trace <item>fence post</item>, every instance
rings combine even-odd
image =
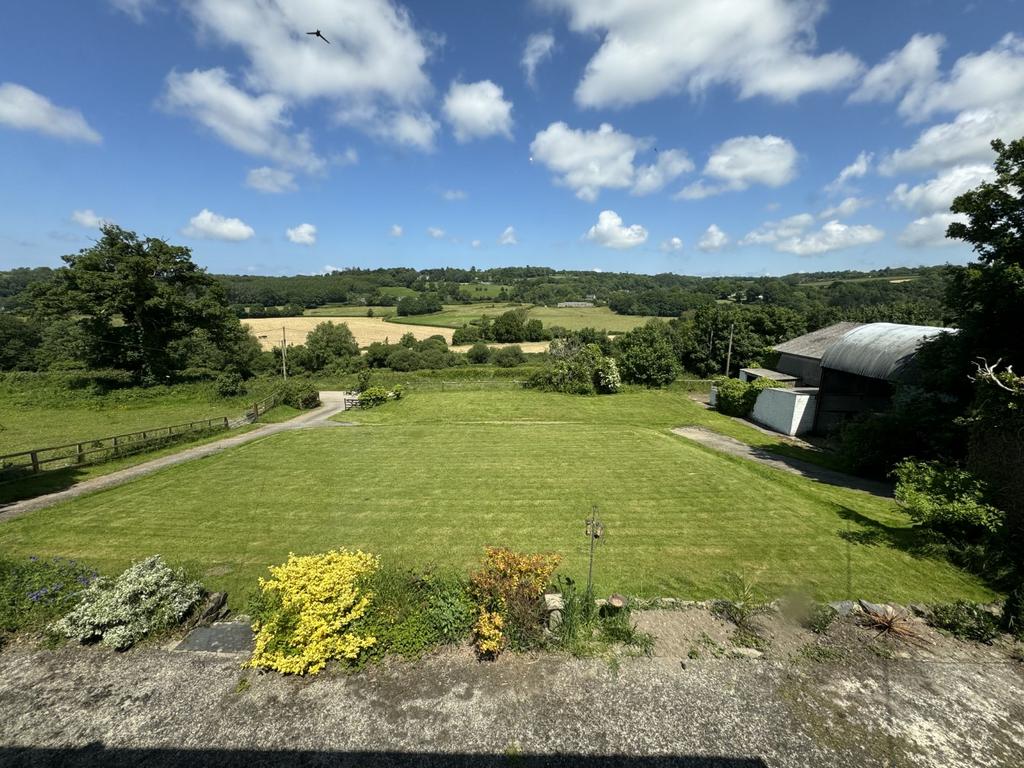
[[[40,468],[37,451],[31,451],[30,456],[33,473],[38,473],[40,470]]]
[[[78,464],[82,463],[84,458],[84,454],[83,443],[77,443],[76,462]]]
[[[227,416],[223,417],[223,425],[225,429],[229,428],[229,420]]]

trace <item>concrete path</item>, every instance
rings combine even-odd
[[[883,659],[871,653],[857,660],[791,661],[724,659],[624,659],[614,668],[602,659],[576,660],[560,656],[504,654],[495,662],[477,662],[467,649],[448,649],[415,662],[393,661],[358,674],[325,672],[308,679],[240,669],[243,655],[67,647],[55,652],[12,647],[0,655],[0,763],[8,768],[125,768],[342,766],[346,768],[557,768],[819,768],[824,765],[869,768],[1018,768],[1024,764],[1024,725],[1021,720],[1024,679],[1020,663],[927,663],[912,659]]]
[[[786,472],[799,475],[818,482],[865,492],[876,496],[890,498],[893,494],[892,486],[887,483],[861,478],[819,466],[810,462],[773,453],[729,437],[698,427],[681,427],[670,430],[674,433],[715,450],[761,463]]]
[[[330,417],[345,410],[344,398],[347,393],[336,391],[320,391],[321,406],[284,422],[267,424],[248,432],[184,450],[78,483],[60,491],[0,506],[0,523],[20,516],[79,496],[114,487],[167,467],[218,453],[231,448],[281,432],[314,427],[341,426],[339,422],[329,421]]]

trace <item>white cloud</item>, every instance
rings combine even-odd
[[[782,186],[795,178],[797,172],[798,152],[788,140],[772,135],[765,136],[744,136],[731,138],[714,148],[703,171],[704,175],[715,181],[699,180],[687,186],[676,195],[676,199],[699,199],[730,191],[744,190],[754,184],[776,187]]]
[[[444,230],[440,228],[431,226],[427,228],[427,232],[429,236],[435,239],[442,239],[446,234]]]
[[[776,243],[782,240],[800,235],[814,222],[814,217],[806,212],[779,221],[767,222],[757,229],[750,232],[740,240],[740,245],[765,244]]]
[[[587,107],[625,106],[686,90],[695,96],[716,85],[736,86],[742,99],[760,95],[783,101],[794,99],[804,93],[841,87],[861,72],[861,62],[845,51],[814,55],[815,25],[826,9],[822,0],[690,0],[686,3],[669,0],[622,0],[596,3],[591,0],[549,0],[549,4],[568,11],[571,30],[581,33],[604,33],[603,44],[588,64],[574,95],[578,104]]]
[[[969,165],[950,168],[927,182],[911,187],[905,183],[899,184],[888,197],[889,202],[907,209],[925,213],[948,211],[954,198],[986,181],[992,181],[996,176],[995,171],[988,165]]]
[[[109,0],[110,4],[116,9],[124,13],[132,18],[137,23],[143,22],[147,12],[157,7],[157,0]]]
[[[773,248],[777,251],[802,256],[813,256],[879,241],[885,236],[883,231],[871,225],[845,225],[836,220],[832,220],[823,225],[819,231],[800,235],[795,235],[776,243]]]
[[[619,131],[605,122],[595,131],[571,129],[565,122],[555,122],[536,134],[531,146],[532,158],[546,166],[557,175],[557,183],[573,189],[578,197],[589,202],[596,200],[601,190],[632,188],[635,195],[650,194],[682,173],[693,168],[692,163],[681,150],[668,150],[661,152],[655,164],[637,167],[633,164],[638,153],[649,148],[652,142]]]
[[[771,245],[775,251],[803,256],[818,255],[837,250],[876,242],[884,237],[884,232],[871,225],[847,225],[835,220],[830,220],[817,231],[811,232],[806,231],[814,224],[815,218],[806,212],[775,222],[767,222],[757,229],[749,233],[740,241],[740,245]]]
[[[913,38],[904,49],[878,67],[892,64],[893,73],[887,82],[880,75],[878,87],[863,87],[856,93],[860,99],[893,100],[899,98],[899,112],[909,122],[919,122],[941,113],[956,113],[952,120],[933,125],[923,131],[910,147],[893,152],[880,163],[880,170],[886,174],[992,161],[989,142],[995,138],[1015,138],[1024,133],[1024,38],[1011,33],[1006,35],[987,51],[965,55],[956,60],[947,74],[940,72],[937,51],[943,41],[939,36]],[[920,54],[916,67],[898,66],[915,46],[926,47],[926,39],[935,52],[934,56]]]
[[[975,162],[990,162],[995,158],[990,146],[992,139],[1002,137],[1018,137],[1024,134],[1024,105],[1017,107],[1008,105],[1003,107],[965,111],[958,114],[952,122],[940,123],[932,126],[922,132],[911,147],[890,153],[880,165],[880,171],[885,174],[934,169]]]
[[[248,173],[246,179],[246,186],[262,192],[273,194],[292,192],[297,189],[294,174],[288,171],[263,166],[265,167],[251,169]]]
[[[311,246],[316,244],[317,230],[314,225],[307,223],[302,223],[296,227],[287,229],[286,234],[289,241],[296,244]]]
[[[661,243],[659,249],[664,252],[675,252],[683,250],[683,243],[680,237],[672,237]]]
[[[845,198],[839,203],[820,212],[817,216],[821,219],[847,218],[867,206],[871,205],[871,201],[863,198],[850,196]]]
[[[448,190],[445,190],[442,194],[443,199],[447,201],[461,201],[467,199],[467,194],[465,191],[458,189],[452,189]]]
[[[716,252],[728,245],[729,239],[725,232],[720,229],[716,224],[711,224],[703,234],[697,245],[698,249],[704,252]]]
[[[216,68],[209,70],[195,70],[185,73],[171,72],[167,77],[167,86],[163,101],[164,106],[171,110],[189,115],[205,126],[226,143],[247,154],[269,158],[283,165],[317,173],[324,168],[325,162],[313,150],[307,134],[289,135],[290,122],[286,116],[286,102],[282,97],[272,94],[254,96],[234,86],[225,70]]]
[[[967,217],[961,214],[941,213],[936,213],[915,220],[908,225],[901,234],[899,239],[901,243],[910,247],[930,247],[956,244],[958,241],[947,239],[945,235],[947,227],[954,222],[967,223]]]
[[[899,109],[903,113],[920,100],[922,91],[935,81],[938,75],[941,49],[945,46],[945,38],[941,35],[915,34],[901,50],[893,52],[882,62],[867,72],[858,88],[849,96],[851,102],[892,101],[905,95]]]
[[[851,179],[864,177],[869,171],[873,157],[872,153],[861,151],[853,163],[843,168],[835,179],[826,186],[826,192],[835,193],[845,189],[847,184]]]
[[[585,235],[586,239],[590,240],[600,245],[615,249],[629,249],[643,244],[648,239],[648,232],[643,226],[636,224],[629,226],[624,226],[621,218],[615,211],[605,210],[600,212],[597,224],[591,227]]]
[[[16,129],[33,131],[64,139],[82,141],[97,144],[103,140],[99,133],[92,128],[77,109],[58,107],[45,97],[26,87],[10,82],[0,83],[0,125],[5,125]]]
[[[555,45],[555,39],[551,31],[531,34],[524,48],[521,61],[521,65],[525,73],[527,82],[531,87],[535,87],[536,83],[535,76],[536,70],[540,63],[551,56]]]
[[[390,235],[393,237],[402,237],[404,233],[404,230],[402,226],[397,224],[393,224],[390,229]]]
[[[443,111],[446,119],[452,126],[456,140],[463,143],[475,139],[498,135],[512,138],[512,102],[503,99],[503,89],[488,79],[480,82],[465,84],[456,82],[452,83],[444,100]]]
[[[428,45],[414,27],[408,11],[388,0],[305,0],[301,2],[226,2],[222,0],[193,0],[187,6],[200,28],[223,42],[240,47],[249,61],[245,80],[253,88],[300,100],[327,98],[350,104],[384,101],[396,105],[417,104],[431,92],[430,81],[424,69],[429,53]],[[304,35],[311,25],[321,29],[332,45]]]
[[[342,153],[336,153],[331,156],[331,160],[332,164],[344,167],[358,164],[359,160],[359,152],[353,147],[349,147]]]
[[[518,245],[517,234],[513,226],[510,225],[503,231],[499,237],[499,245]]]
[[[631,194],[640,196],[653,193],[659,191],[668,183],[681,175],[694,170],[694,164],[685,153],[679,150],[667,150],[658,154],[657,163],[650,165],[641,166],[636,169],[635,182],[632,189]]]
[[[472,240],[471,245],[473,248],[477,248],[481,247],[482,243],[480,239],[476,239]]]
[[[242,241],[250,239],[255,233],[252,227],[237,218],[228,218],[212,212],[204,208],[200,213],[190,219],[189,225],[182,232],[189,237],[204,239],[213,239],[229,241]]]
[[[91,209],[85,209],[83,210],[77,210],[73,211],[71,218],[74,222],[85,228],[95,229],[99,228],[105,224],[110,223],[109,220],[100,217]]]
[[[900,97],[899,113],[910,122],[926,120],[937,112],[951,112],[994,107],[1024,101],[1024,39],[1009,32],[988,51],[964,55],[955,62],[948,75],[944,77],[939,73],[939,53],[945,41],[940,35],[923,36],[915,35],[905,47],[868,73],[863,84],[850,98],[856,100],[892,100]]]

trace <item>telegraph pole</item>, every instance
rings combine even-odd
[[[727,357],[725,368],[725,375],[729,377],[729,373],[731,362],[731,352],[733,340],[733,334],[735,322],[730,325],[730,330],[728,346]]]
[[[286,363],[287,354],[286,329],[282,325],[282,374],[285,381],[287,380],[287,361]]]

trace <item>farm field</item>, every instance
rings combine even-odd
[[[607,307],[577,308],[565,308],[536,306],[529,309],[528,318],[541,320],[545,327],[560,326],[570,330],[577,330],[587,327],[606,330],[610,333],[622,333],[642,325],[652,318],[645,316],[618,315]],[[446,305],[441,312],[400,318],[399,322],[410,324],[420,324],[458,328],[485,315],[496,316],[518,307],[531,307],[531,305],[501,302],[497,303],[462,305]]]
[[[374,317],[388,317],[396,315],[397,311],[395,306],[336,305],[325,305],[323,306],[304,310],[304,316],[323,317],[367,317],[367,309],[372,309]]]
[[[360,347],[365,347],[374,342],[381,342],[388,340],[394,344],[407,332],[413,333],[417,339],[424,339],[434,335],[442,335],[450,345],[453,332],[452,328],[427,326],[420,324],[392,323],[381,317],[364,317],[341,317],[338,321],[343,322],[348,326]],[[281,318],[248,318],[240,320],[249,327],[257,337],[263,349],[268,350],[279,346],[284,326],[289,344],[299,345],[304,344],[306,336],[319,324],[331,320],[330,316],[321,316],[313,317],[304,316]]]
[[[14,555],[70,556],[112,571],[154,552],[190,567],[211,589],[228,589],[234,607],[241,608],[267,566],[284,560],[289,552],[307,553],[335,547],[366,548],[400,564],[472,566],[486,545],[504,545],[531,551],[557,551],[565,557],[562,572],[584,578],[587,547],[583,521],[596,503],[607,532],[598,547],[595,571],[599,591],[700,598],[720,593],[723,572],[742,572],[774,594],[801,586],[821,597],[923,601],[991,598],[977,580],[943,562],[909,554],[914,534],[891,501],[824,485],[706,449],[668,432],[670,427],[699,423],[754,442],[782,442],[705,409],[678,392],[630,390],[614,397],[586,398],[518,390],[499,391],[414,392],[377,410],[340,415],[360,426],[296,431],[278,435],[0,524],[0,548]]]

